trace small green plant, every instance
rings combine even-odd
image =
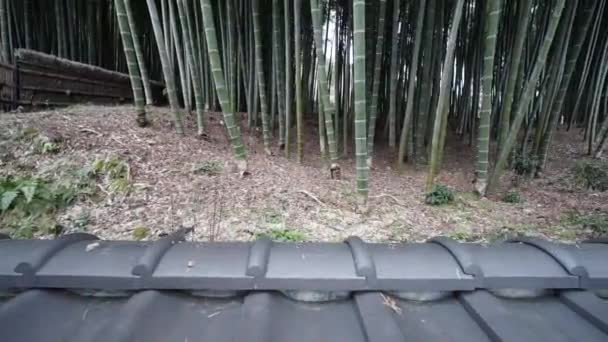
[[[47,233],[55,233],[61,230],[55,219],[55,215],[58,211],[67,207],[76,199],[79,194],[78,187],[57,182],[53,182],[33,177],[18,177],[8,176],[0,179],[0,225],[10,229],[18,237],[31,237],[35,232],[40,231]]]
[[[221,163],[217,161],[205,161],[194,165],[192,172],[196,174],[200,174],[210,176],[215,176],[221,174],[223,170],[223,167]]]
[[[271,240],[279,242],[299,242],[304,241],[307,239],[305,234],[299,230],[291,229],[272,229],[266,232],[258,234],[257,236],[268,236]]]
[[[91,222],[91,215],[89,211],[87,210],[82,210],[72,221],[72,226],[74,230],[79,231],[86,231],[88,226]]]
[[[454,193],[447,186],[443,185],[435,185],[432,191],[426,194],[425,202],[430,205],[436,206],[448,204],[452,203],[454,200]]]
[[[20,133],[18,137],[20,139],[30,141],[40,134],[39,130],[35,128],[31,127],[25,127]]]
[[[77,195],[74,190],[64,186],[48,182],[40,178],[28,177],[16,177],[8,176],[0,179],[0,209],[3,213],[15,209],[23,210],[29,213],[33,213],[43,210],[64,208],[74,200]]]
[[[592,161],[580,161],[574,168],[574,177],[576,184],[585,188],[602,192],[608,190],[608,161],[598,161],[594,160]]]
[[[47,142],[42,144],[41,151],[42,154],[54,154],[59,152],[60,151],[60,147],[58,144],[50,142]]]
[[[150,233],[150,231],[147,227],[139,226],[133,230],[132,235],[135,240],[142,240],[148,237]]]
[[[517,204],[522,202],[522,199],[520,193],[516,191],[512,191],[505,193],[502,199],[502,201],[506,203]]]
[[[96,159],[88,169],[83,171],[91,176],[103,179],[108,186],[108,190],[112,193],[127,193],[130,189],[130,167],[127,162],[116,156],[112,156],[104,159]]]
[[[476,237],[471,234],[470,232],[463,230],[455,230],[448,234],[448,238],[449,237],[457,241],[464,242],[468,242],[475,241]]]
[[[512,167],[516,174],[522,176],[528,177],[534,174],[538,165],[537,159],[526,154],[523,154],[519,152],[514,155],[512,162]]]
[[[608,213],[599,213],[583,214],[576,211],[573,211],[566,213],[561,222],[564,227],[568,229],[581,230],[585,230],[593,236],[608,236]]]

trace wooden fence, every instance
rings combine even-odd
[[[20,49],[15,52],[15,65],[0,64],[0,101],[1,109],[5,111],[23,106],[27,108],[53,106],[63,106],[81,103],[110,104],[132,102],[132,91],[128,75],[89,65],[72,61],[33,51]],[[152,81],[152,88],[156,104],[163,101],[163,83]]]

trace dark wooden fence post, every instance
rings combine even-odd
[[[14,83],[13,96],[13,109],[16,110],[19,108],[20,102],[20,97],[21,99],[20,92],[21,85],[20,82],[20,70],[19,66],[20,60],[16,54],[14,57],[14,68],[13,79]]]

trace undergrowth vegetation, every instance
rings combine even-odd
[[[575,211],[571,211],[566,213],[562,219],[561,224],[565,230],[578,231],[585,233],[585,235],[593,237],[608,237],[608,213],[589,213],[585,214]]]
[[[307,240],[306,235],[302,232],[298,230],[294,229],[272,229],[266,232],[258,234],[258,236],[266,236],[272,240],[278,242],[301,242]]]
[[[502,201],[506,203],[517,204],[522,202],[522,198],[520,193],[516,191],[510,191],[506,193],[505,193],[503,197],[502,196]]]
[[[127,162],[116,156],[110,156],[103,159],[97,159],[94,161],[89,169],[89,175],[98,179],[102,180],[110,193],[124,193],[130,191],[130,168]]]
[[[516,153],[513,158],[512,165],[513,170],[517,175],[522,176],[527,178],[532,176],[536,170],[539,164],[537,159],[532,156],[526,154],[520,153]]]
[[[130,169],[128,163],[116,156],[102,159],[97,159],[83,167],[77,166],[60,160],[35,174],[31,172],[27,175],[7,175],[0,178],[0,231],[6,232],[15,237],[24,238],[30,238],[38,234],[61,234],[65,228],[59,224],[57,218],[60,213],[78,200],[99,201],[103,195],[100,190],[107,195],[115,193],[123,193],[128,191],[130,187]],[[85,212],[71,222],[72,228],[76,230],[85,230],[90,219],[89,214]]]
[[[449,204],[453,202],[455,197],[453,191],[444,185],[435,185],[432,191],[426,194],[425,202],[430,205],[437,206],[442,205]]]
[[[213,161],[205,161],[194,165],[192,169],[192,172],[196,174],[200,174],[209,176],[213,176],[220,175],[223,170],[223,166],[221,162],[215,161],[211,160]]]
[[[84,192],[80,184],[67,184],[57,181],[51,181],[35,177],[21,177],[7,176],[0,179],[0,190],[1,208],[0,220],[2,227],[17,236],[22,237],[32,237],[35,232],[39,231],[58,234],[60,230],[54,218],[55,214],[60,210],[65,208],[74,202],[80,194]]]
[[[578,162],[574,169],[574,178],[576,185],[583,187],[588,190],[603,191],[608,190],[608,161],[602,160],[587,160],[585,161]]]

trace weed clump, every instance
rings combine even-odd
[[[561,223],[564,227],[564,229],[577,230],[582,230],[587,232],[592,237],[597,237],[601,236],[604,237],[608,236],[608,213],[594,213],[582,214],[576,211],[572,211],[567,213],[563,218]]]
[[[513,204],[517,204],[522,202],[521,194],[519,192],[515,191],[512,191],[505,193],[502,199],[503,202]]]
[[[204,162],[194,165],[192,172],[196,174],[200,174],[208,176],[215,176],[221,174],[223,170],[223,167],[221,163],[217,161],[204,161]]]
[[[527,177],[531,177],[535,172],[539,164],[537,159],[533,157],[526,154],[520,153],[516,153],[513,158],[512,163],[512,167],[516,174],[520,176]]]
[[[443,185],[435,185],[432,191],[426,194],[425,202],[430,205],[437,206],[453,203],[455,197],[453,191],[448,188],[447,186]]]
[[[272,229],[263,233],[257,234],[257,237],[266,236],[272,240],[278,242],[301,242],[307,240],[306,235],[302,232],[298,230],[292,229]]]
[[[114,193],[127,193],[130,189],[130,167],[127,162],[116,156],[112,156],[104,159],[96,159],[88,170],[89,176],[96,178],[102,179],[105,184],[107,184],[109,192]]]
[[[150,235],[150,231],[147,227],[139,226],[133,230],[132,235],[135,240],[142,240],[146,238]]]
[[[595,161],[580,161],[574,168],[574,180],[577,185],[589,190],[602,191],[602,192],[608,190],[608,161]]]
[[[60,229],[54,217],[58,211],[67,207],[74,202],[81,192],[78,184],[67,184],[63,182],[55,182],[35,177],[23,177],[7,176],[0,179],[0,222],[5,229],[9,229],[16,237],[31,238],[38,230],[47,233],[59,233]]]

